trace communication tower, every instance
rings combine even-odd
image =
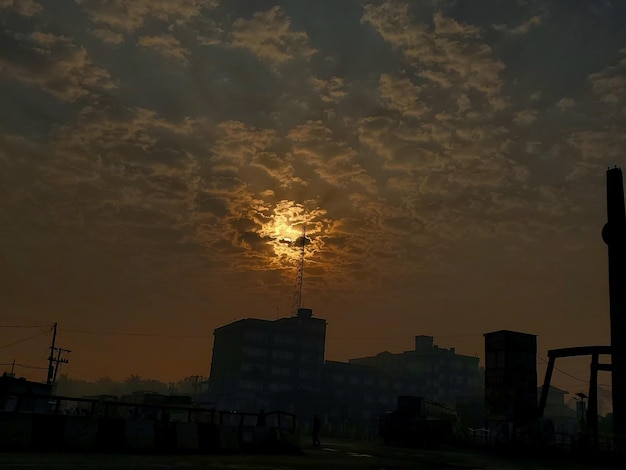
[[[309,240],[306,237],[306,227],[303,227],[302,236],[297,238],[293,243],[293,247],[300,247],[300,254],[296,276],[291,312],[292,316],[297,315],[298,311],[302,306],[303,273],[305,250],[305,246]]]

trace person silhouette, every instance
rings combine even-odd
[[[315,413],[313,417],[312,432],[312,441],[313,447],[316,447],[320,445],[319,434],[321,424],[319,416]]]

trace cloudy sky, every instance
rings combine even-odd
[[[74,378],[124,377],[132,373],[164,380],[209,373],[213,330],[236,319],[290,316],[299,249],[288,244],[306,230],[303,305],[328,322],[326,358],[334,360],[412,349],[414,334],[431,334],[438,345],[483,358],[483,333],[508,328],[538,335],[540,363],[549,348],[609,343],[607,253],[599,233],[606,220],[605,177],[607,167],[626,166],[626,3],[622,1],[526,0],[489,1],[437,0],[178,0],[0,0],[0,324],[0,362],[45,367],[52,322],[59,322],[58,345],[72,350],[64,370]],[[560,367],[576,378],[587,378],[588,362],[564,362]],[[561,373],[559,385],[581,391],[587,385]],[[21,368],[17,374],[44,380],[42,370]]]

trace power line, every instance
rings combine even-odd
[[[29,340],[49,333],[48,331],[44,331],[22,339],[11,343],[0,346],[0,349],[4,349],[21,343]]]
[[[0,366],[12,366],[12,365],[24,368],[33,369],[43,370],[47,369],[47,367],[35,366],[25,364],[17,363],[0,363]]]
[[[582,379],[571,374],[555,366],[553,366],[554,370],[558,371],[567,376],[581,382],[588,384],[590,384],[589,380]],[[544,359],[537,355],[537,358],[544,362],[542,363],[548,364],[548,361]],[[603,384],[599,384],[597,385],[608,386],[604,384]]]
[[[43,328],[49,326],[47,325],[0,325],[0,328]]]
[[[150,337],[177,338],[185,339],[192,338],[200,338],[204,339],[213,337],[210,335],[179,335],[155,333],[129,332],[96,331],[92,330],[77,329],[67,328],[59,328],[59,331],[74,333],[78,333],[92,335],[115,336],[127,336]]]

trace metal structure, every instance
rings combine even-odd
[[[554,369],[556,358],[584,356],[591,356],[590,374],[586,423],[587,431],[591,433],[595,446],[598,442],[598,405],[597,401],[598,391],[598,386],[597,375],[600,370],[607,371],[611,371],[611,364],[599,364],[599,355],[610,355],[612,348],[609,346],[584,346],[580,347],[576,347],[548,350],[548,357],[549,359],[541,395],[538,408],[538,414],[539,418],[543,417],[548,395],[552,373]]]
[[[296,316],[299,310],[302,306],[303,275],[305,250],[305,245],[307,244],[306,231],[306,227],[303,227],[302,236],[297,238],[291,246],[300,247],[300,256],[298,261],[298,265],[295,283],[291,313],[292,316]]]
[[[597,371],[611,371],[612,377],[613,431],[615,437],[626,438],[626,215],[622,171],[618,167],[607,170],[606,180],[607,198],[607,222],[602,231],[602,237],[608,248],[610,321],[611,335],[611,346],[587,346],[557,349],[548,351],[549,360],[537,414],[542,417],[544,412],[554,364],[557,358],[590,355],[591,359],[587,415],[587,429],[592,435],[594,444],[598,442],[597,392]],[[611,364],[599,363],[599,355],[611,355]]]
[[[602,237],[608,248],[610,316],[611,334],[612,390],[614,434],[618,436],[626,436],[626,214],[625,210],[622,171],[618,167],[608,170],[606,175],[607,193],[607,222],[602,231]]]

